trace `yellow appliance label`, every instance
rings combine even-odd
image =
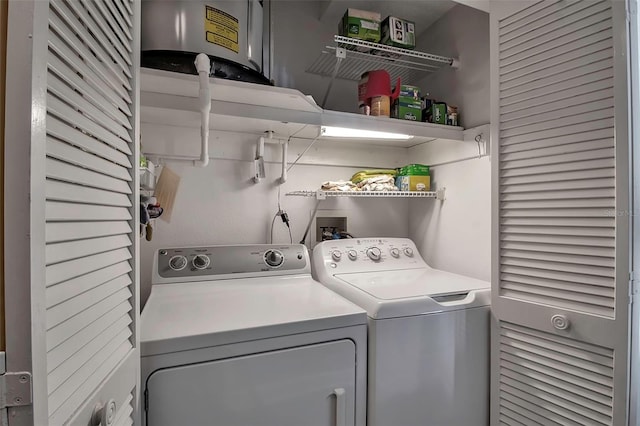
[[[237,53],[239,52],[238,38],[239,24],[238,19],[230,15],[225,12],[210,6],[206,6],[205,27],[206,41],[218,45]]]

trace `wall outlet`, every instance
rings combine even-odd
[[[336,217],[316,217],[316,242],[320,242],[327,239],[332,239],[327,235],[331,235],[334,232],[338,232],[347,231],[347,217],[341,216]]]

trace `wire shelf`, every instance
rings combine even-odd
[[[352,197],[357,198],[435,198],[440,200],[444,200],[444,188],[437,191],[324,191],[320,190],[314,191],[302,190],[289,192],[285,194],[288,196],[316,197],[316,199],[321,200],[328,198],[348,198]]]
[[[404,81],[417,81],[426,75],[446,66],[457,66],[457,60],[447,57],[359,40],[341,36],[334,36],[335,46],[327,46],[307,70],[307,72],[319,75],[358,81],[363,73],[375,69],[384,69],[389,73],[393,80],[400,78]],[[336,70],[337,61],[339,62],[337,72]]]

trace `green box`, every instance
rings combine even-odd
[[[421,101],[420,88],[416,86],[406,85],[401,85],[400,88],[399,99],[402,101]]]
[[[392,110],[392,117],[395,118],[413,121],[418,121],[418,122],[422,120],[422,113],[421,102],[412,100],[406,101],[400,99],[396,99],[394,103]]]
[[[381,43],[384,44],[406,49],[415,49],[415,23],[407,20],[395,17],[389,16],[382,23]]]
[[[421,164],[410,164],[403,167],[399,170],[398,174],[406,176],[426,176],[430,175],[430,171],[429,166]]]
[[[339,35],[377,43],[379,42],[381,37],[380,24],[381,15],[378,13],[349,8],[345,13],[339,25]]]
[[[440,103],[432,103],[432,122],[436,124],[447,124],[447,107],[446,103],[438,102]]]

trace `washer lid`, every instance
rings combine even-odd
[[[490,283],[485,281],[430,268],[420,268],[415,269],[345,274],[338,274],[334,276],[337,280],[329,286],[338,292],[366,309],[369,316],[376,319],[425,314],[488,305],[490,298]]]
[[[145,356],[241,342],[362,324],[366,324],[367,317],[365,311],[326,288],[308,276],[286,276],[155,285],[141,316],[141,355]]]

